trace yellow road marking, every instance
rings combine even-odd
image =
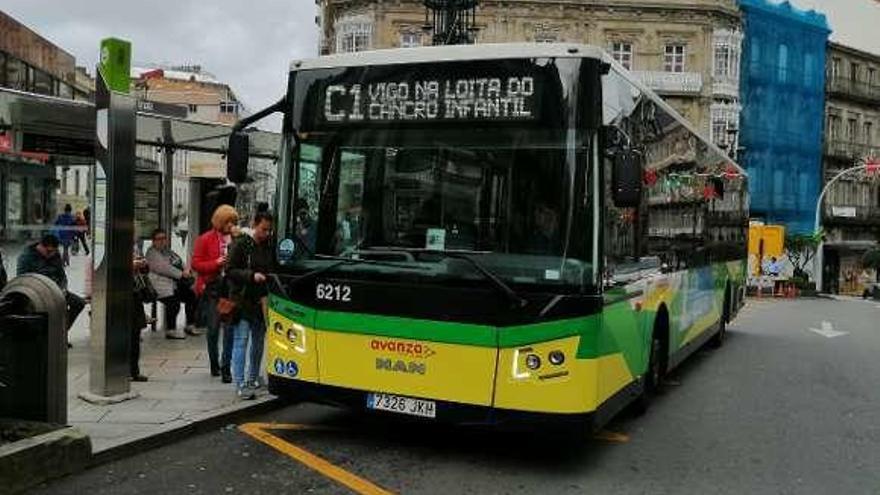
[[[627,443],[630,438],[628,435],[621,433],[603,430],[596,433],[593,437],[594,439],[614,443]]]
[[[269,429],[278,430],[334,430],[329,428],[297,424],[251,423],[247,423],[239,426],[240,431],[269,446],[327,477],[347,487],[357,493],[367,495],[389,495],[393,493],[367,480],[357,476],[335,465],[316,455],[282,439],[268,432]]]

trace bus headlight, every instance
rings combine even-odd
[[[541,360],[539,356],[535,354],[528,354],[525,360],[526,367],[531,370],[537,370],[541,365]]]
[[[548,358],[551,364],[558,366],[564,363],[565,359],[565,354],[561,351],[556,350],[550,352]]]
[[[297,342],[297,335],[296,330],[295,330],[291,328],[287,332],[287,337],[290,342],[295,343]]]

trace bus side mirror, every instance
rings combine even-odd
[[[619,208],[631,208],[638,207],[641,201],[643,174],[641,168],[641,161],[636,153],[631,150],[619,149],[613,154],[613,162],[611,182],[612,199],[615,206]]]
[[[248,173],[248,165],[250,149],[249,148],[249,136],[243,132],[233,132],[229,137],[227,153],[227,176],[228,180],[234,183],[242,183],[246,181]]]

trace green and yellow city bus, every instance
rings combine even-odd
[[[746,272],[747,186],[744,172],[667,104],[596,47],[568,44],[504,44],[414,48],[333,55],[292,64],[286,98],[237,127],[275,111],[283,111],[285,136],[276,199],[278,271],[270,298],[267,343],[269,390],[276,395],[457,423],[501,425],[518,421],[571,420],[596,428],[634,400],[645,406],[661,377],[709,340],[718,345],[743,299]],[[230,177],[243,177],[247,166],[237,158],[246,134],[237,132],[230,142]]]

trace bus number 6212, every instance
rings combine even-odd
[[[347,285],[324,283],[320,283],[316,285],[316,296],[317,300],[351,302],[351,288]]]

